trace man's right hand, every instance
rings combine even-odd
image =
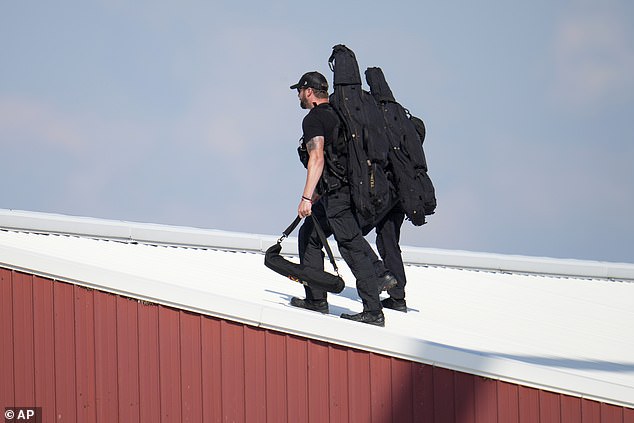
[[[312,202],[310,202],[302,198],[298,207],[298,215],[302,218],[304,218],[311,215],[312,211]]]

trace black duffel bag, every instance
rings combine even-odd
[[[315,218],[311,217],[314,223],[314,227],[318,234],[322,243],[326,250],[336,275],[323,271],[325,270],[311,268],[304,265],[292,262],[281,256],[282,242],[295,228],[302,219],[298,216],[285,231],[280,239],[266,251],[264,263],[269,268],[277,273],[290,279],[308,286],[312,288],[318,289],[333,293],[339,293],[345,288],[345,283],[339,274],[338,268],[335,262],[334,257],[322,229]]]

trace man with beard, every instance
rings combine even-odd
[[[308,72],[302,76],[298,83],[289,88],[297,90],[301,108],[309,110],[302,123],[303,135],[303,144],[308,157],[304,161],[307,171],[306,181],[297,211],[299,216],[304,218],[312,215],[323,229],[326,235],[333,234],[340,252],[356,279],[357,291],[363,302],[363,312],[356,314],[341,314],[342,318],[383,327],[385,322],[379,295],[382,290],[393,288],[396,282],[393,278],[380,278],[375,274],[373,262],[376,255],[364,237],[353,214],[350,195],[350,188],[346,179],[345,140],[338,136],[342,124],[336,112],[328,102],[328,84],[325,77],[318,72]],[[323,269],[323,258],[322,245],[311,221],[306,221],[299,232],[299,250],[301,263],[312,268]],[[291,298],[291,305],[297,307],[324,313],[328,312],[326,292],[305,286],[306,298],[302,299],[295,297]]]

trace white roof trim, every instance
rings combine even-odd
[[[31,232],[65,234],[152,244],[207,248],[215,248],[263,252],[274,243],[280,236],[249,234],[226,231],[123,221],[117,221],[94,218],[0,209],[0,228]],[[463,251],[401,246],[404,263],[416,265],[431,265],[501,271],[595,278],[603,278],[634,281],[634,264],[570,259],[560,259]],[[290,236],[283,244],[284,254],[298,255],[296,238]],[[340,258],[336,245],[332,245],[334,254]]]

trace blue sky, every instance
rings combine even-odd
[[[422,228],[404,224],[402,244],[423,247],[634,263],[634,3],[628,1],[436,2],[407,1],[399,2],[324,1],[312,5],[288,1],[243,2],[97,0],[48,2],[0,1],[0,138],[2,165],[0,208],[37,211],[278,235],[294,217],[306,174],[295,153],[304,114],[290,86],[307,70],[319,70],[332,80],[327,61],[333,45],[343,43],[355,51],[362,71],[369,66],[381,66],[397,99],[427,123],[426,152],[439,203],[437,211]]]

